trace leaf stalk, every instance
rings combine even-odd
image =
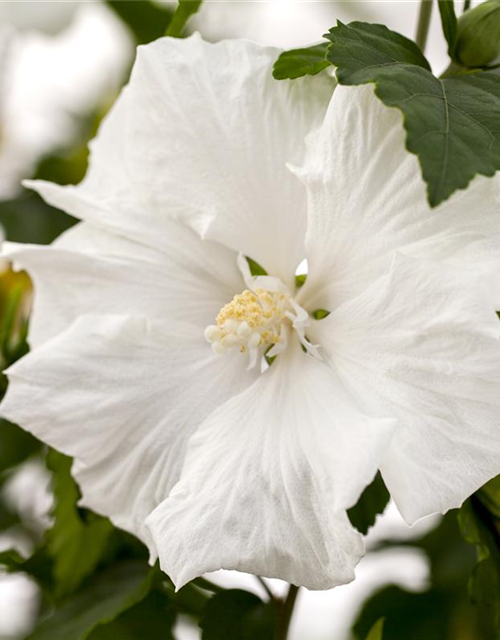
[[[433,0],[421,0],[417,27],[415,41],[423,53],[425,51],[432,13]]]

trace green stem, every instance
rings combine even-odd
[[[286,598],[282,606],[280,619],[278,625],[277,636],[277,640],[287,640],[290,625],[294,609],[299,591],[299,587],[294,585],[290,585]]]
[[[264,589],[269,597],[270,601],[276,601],[276,597],[265,580],[261,577],[259,576],[255,576],[255,577]]]
[[[463,11],[463,12],[467,11],[470,7],[471,3],[471,0],[464,0]]]
[[[421,0],[416,34],[415,41],[420,48],[424,53],[427,40],[428,33],[431,19],[433,2],[432,0]]]

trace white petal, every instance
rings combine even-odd
[[[130,82],[108,116],[92,146],[90,171],[79,187],[64,187],[42,182],[29,183],[50,203],[81,218],[107,225],[130,237],[161,249],[166,234],[165,225],[168,218],[177,217],[190,222],[203,236],[220,242],[255,259],[274,275],[291,282],[297,265],[304,257],[304,237],[306,225],[305,189],[286,168],[286,161],[302,162],[305,135],[320,123],[332,91],[332,82],[328,77],[306,78],[290,82],[276,82],[271,75],[272,65],[280,51],[243,41],[225,41],[211,45],[196,35],[186,39],[164,38],[139,49]]]
[[[310,328],[311,334],[330,353],[341,378],[367,410],[383,417],[397,418],[399,425],[381,469],[387,485],[405,519],[410,523],[423,516],[457,507],[474,491],[500,471],[500,324],[493,309],[490,292],[480,276],[468,270],[398,255],[390,276],[385,276],[358,298],[345,304]]]
[[[34,309],[30,325],[30,344],[35,347],[68,327],[79,315],[91,313],[98,314],[137,314],[164,319],[165,323],[175,320],[197,324],[201,336],[205,326],[212,322],[222,306],[245,287],[236,264],[236,254],[221,245],[208,241],[203,241],[191,230],[177,223],[170,223],[167,243],[162,253],[98,229],[85,223],[73,229],[51,246],[5,244],[3,254],[28,271],[34,282],[35,290]]]
[[[221,568],[238,570],[279,578],[313,589],[325,589],[353,580],[353,570],[362,552],[362,543],[346,518],[345,509],[356,501],[363,488],[373,477],[392,436],[393,422],[368,418],[359,412],[329,367],[304,354],[296,342],[249,388],[214,412],[191,439],[181,479],[169,496],[149,517],[148,523],[159,552],[161,564],[178,588],[200,574]]]
[[[83,495],[83,504],[111,518],[117,525],[135,533],[151,546],[149,534],[144,525],[146,516],[164,499],[179,477],[188,438],[211,411],[250,384],[256,376],[246,371],[239,354],[229,355],[222,359],[213,355],[203,336],[190,326],[148,321],[140,318],[84,316],[64,333],[31,352],[8,370],[9,388],[0,409],[0,414],[25,428],[42,440],[76,459],[74,470]]]
[[[310,137],[305,167],[295,170],[305,183],[308,193],[308,228],[306,240],[309,274],[298,301],[312,309],[332,309],[363,291],[369,284],[388,271],[395,250],[430,259],[449,260],[459,264],[477,267],[495,260],[500,282],[500,177],[475,179],[466,191],[458,192],[437,208],[431,210],[426,200],[426,191],[416,156],[406,151],[401,111],[387,107],[374,95],[372,86],[340,87],[335,91],[322,127]],[[487,252],[479,240],[491,242],[490,248]],[[475,251],[466,249],[471,243],[475,245]]]

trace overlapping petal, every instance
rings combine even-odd
[[[237,354],[222,359],[214,357],[199,330],[191,325],[117,316],[81,316],[68,330],[34,350],[8,370],[9,385],[6,397],[0,406],[0,415],[21,425],[43,441],[75,458],[74,472],[83,494],[83,504],[111,518],[119,526],[135,533],[148,543],[153,556],[155,551],[144,523],[147,516],[167,495],[179,478],[188,439],[211,411],[252,383],[256,374],[245,370]]]
[[[286,163],[303,161],[305,135],[321,122],[333,88],[331,78],[312,79],[306,78],[292,82],[276,82],[271,75],[272,65],[280,51],[243,41],[225,41],[211,45],[195,35],[187,39],[164,38],[139,49],[129,86],[124,90],[109,114],[92,146],[90,170],[81,185],[65,187],[42,182],[29,183],[50,203],[81,218],[111,227],[120,233],[161,249],[168,233],[168,220],[174,217],[188,221],[205,237],[222,242],[258,261],[271,273],[291,283],[297,265],[304,257],[304,237],[306,226],[306,197],[302,184],[286,169]]]
[[[408,254],[453,262],[462,266],[481,269],[495,265],[499,278],[495,295],[500,305],[500,177],[475,179],[468,189],[457,193],[437,208],[430,209],[416,156],[406,152],[402,116],[399,110],[386,107],[375,95],[371,85],[357,87],[338,87],[335,91],[323,124],[309,139],[305,165],[295,171],[305,183],[308,193],[308,228],[306,240],[309,275],[301,294],[301,303],[312,309],[324,308],[331,310],[343,302],[357,295],[388,270],[395,250],[403,250]]]
[[[30,343],[33,348],[67,328],[80,314],[137,314],[164,319],[165,324],[174,321],[195,324],[201,334],[203,327],[212,322],[221,307],[245,286],[237,267],[237,257],[235,253],[216,243],[201,240],[193,231],[178,223],[169,223],[162,253],[84,222],[66,233],[52,246],[6,244],[3,253],[29,272],[34,282],[35,290],[34,308],[30,325]]]
[[[398,419],[398,425],[388,453],[381,467],[385,482],[405,519],[411,523],[422,516],[456,507],[490,478],[500,473],[500,325],[493,306],[488,280],[470,270],[397,254],[390,275],[384,276],[358,297],[338,307],[334,312],[311,328],[311,336],[322,344],[340,377],[366,410],[376,415]]]
[[[359,536],[350,525],[344,509],[355,503],[365,485],[371,481],[386,451],[393,433],[394,422],[370,418],[361,413],[329,367],[304,354],[296,341],[252,386],[217,409],[191,438],[181,479],[169,496],[149,517],[148,524],[158,548],[162,567],[179,587],[200,574],[220,568],[235,569],[282,579],[314,589],[327,589],[354,579],[353,569],[364,549]]]

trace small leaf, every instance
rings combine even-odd
[[[166,595],[157,591],[153,591],[141,602],[128,609],[112,622],[100,625],[88,636],[88,640],[175,640],[173,633],[173,626],[176,620],[176,613]]]
[[[384,483],[379,471],[372,483],[366,488],[355,506],[348,510],[348,515],[352,525],[356,527],[361,534],[366,535],[370,527],[374,525],[376,520],[377,515],[383,513],[390,499],[390,495]]]
[[[237,640],[274,640],[276,627],[276,608],[270,603],[265,603],[257,596],[247,591],[236,589],[232,589],[216,595],[209,602],[200,623],[202,630],[202,640],[220,640],[224,639]]]
[[[301,288],[305,283],[307,278],[307,274],[299,274],[295,276],[295,284],[296,288]]]
[[[54,512],[54,524],[46,533],[47,550],[54,560],[54,578],[56,586],[55,592],[56,598],[67,594],[77,589],[83,579],[93,571],[102,557],[107,547],[110,535],[113,530],[112,526],[108,520],[91,514],[88,523],[82,520],[77,504],[79,497],[78,488],[71,475],[71,459],[51,449],[47,457],[47,465],[52,472],[55,503]]]
[[[337,67],[337,78],[340,84],[357,85],[372,82],[376,84],[375,93],[385,105],[401,109],[406,133],[406,148],[419,157],[423,177],[426,183],[429,203],[433,208],[445,200],[457,189],[465,189],[475,175],[493,176],[500,166],[500,70],[493,70],[440,79],[433,76],[425,59],[416,46],[408,40],[382,26],[355,22],[346,26],[342,24],[330,30],[328,38],[333,42],[326,55]]]
[[[295,79],[307,75],[316,75],[324,69],[330,66],[330,62],[325,59],[328,43],[322,43],[317,45],[305,48],[295,49],[283,52],[278,58],[274,64],[273,69],[273,77],[278,80],[289,79]]]
[[[84,589],[75,594],[53,611],[51,616],[39,624],[26,640],[85,640],[98,625],[113,621],[123,612],[135,604],[143,600],[150,591],[153,573],[145,563],[129,562],[116,565],[101,574],[94,577]]]
[[[383,631],[385,619],[386,618],[382,617],[374,624],[365,640],[383,640]]]
[[[474,568],[469,583],[469,592],[471,599],[480,609],[481,615],[492,620],[497,633],[500,634],[500,535],[495,522],[491,515],[474,496],[466,502],[459,511],[459,522],[462,535],[467,542],[476,546],[478,562]]]
[[[318,309],[314,311],[311,314],[313,318],[317,320],[321,320],[327,317],[330,313],[330,312],[324,309]]]
[[[495,518],[500,520],[500,474],[483,486],[476,495],[490,512],[492,513]]]
[[[168,26],[165,32],[165,36],[176,37],[181,37],[183,31],[189,18],[196,13],[197,13],[202,3],[202,0],[179,0],[178,5]]]
[[[448,44],[448,53],[451,59],[455,61],[455,52],[457,37],[457,21],[454,4],[454,0],[438,0],[438,4],[441,20],[443,32]]]
[[[138,44],[146,44],[164,35],[166,29],[169,24],[173,14],[172,8],[147,0],[107,0],[106,3],[122,20],[130,29],[134,35]]]
[[[267,271],[258,263],[252,259],[248,257],[246,257],[250,270],[251,275],[255,277],[256,276],[263,276],[268,275]]]

